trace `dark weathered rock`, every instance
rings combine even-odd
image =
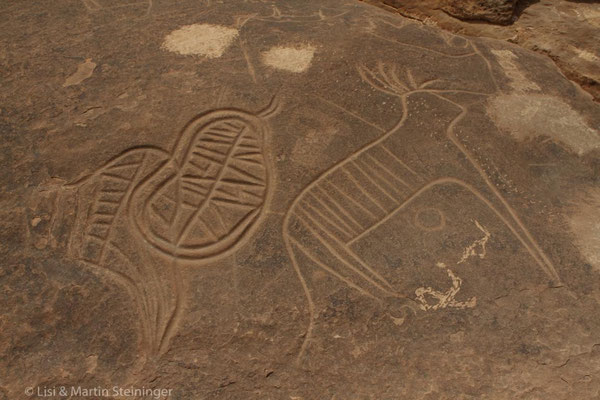
[[[600,392],[600,270],[598,221],[600,217],[600,110],[587,94],[567,80],[548,58],[503,41],[459,36],[353,1],[232,1],[228,2],[89,0],[78,2],[11,2],[4,7],[0,28],[0,158],[0,398],[157,398],[157,394],[119,395],[112,388],[171,390],[170,399],[594,399]]]
[[[600,43],[597,39],[600,28],[600,14],[598,10],[598,1],[578,1],[568,2],[557,0],[543,0],[535,2],[517,2],[518,18],[504,19],[505,23],[517,19],[513,24],[506,26],[476,23],[460,16],[475,3],[458,1],[450,3],[433,0],[414,1],[386,0],[365,0],[370,3],[394,10],[405,16],[422,21],[427,24],[438,26],[451,32],[506,40],[548,56],[554,61],[568,78],[574,80],[586,90],[598,101],[600,97]],[[506,17],[508,17],[508,2],[498,1],[506,4]],[[455,4],[454,9],[459,11],[451,11],[448,4]],[[464,18],[464,22],[456,18]]]
[[[516,4],[518,0],[383,0],[383,3],[401,10],[406,10],[410,12],[418,12],[427,15],[433,10],[442,10],[454,17],[464,20],[476,20],[489,22],[503,25],[512,23]]]
[[[467,20],[480,20],[500,24],[508,24],[513,22],[513,17],[517,0],[448,0],[440,4],[441,9],[453,16],[460,19]]]

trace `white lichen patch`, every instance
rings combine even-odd
[[[282,46],[274,47],[262,54],[263,63],[268,66],[281,70],[296,73],[302,73],[308,69],[312,61],[316,49],[314,46],[305,44],[300,46],[290,47],[286,47]]]
[[[513,93],[500,95],[491,99],[488,105],[488,113],[495,122],[500,130],[508,133],[518,140],[526,140],[542,135],[547,136],[568,146],[579,155],[600,147],[600,133],[588,125],[581,115],[571,108],[567,103],[553,96],[534,94]]]
[[[162,45],[163,49],[183,55],[197,55],[209,58],[220,58],[232,42],[238,35],[238,30],[234,28],[219,25],[205,24],[194,24],[181,27],[167,35]]]
[[[569,212],[568,221],[570,229],[574,236],[574,240],[577,247],[588,263],[600,273],[600,189],[594,189],[574,202]]]

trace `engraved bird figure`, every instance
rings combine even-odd
[[[474,156],[457,135],[457,127],[468,113],[467,106],[461,104],[461,98],[485,98],[494,92],[439,88],[441,81],[418,79],[410,69],[399,71],[396,66],[379,62],[373,67],[360,65],[357,69],[363,82],[383,93],[399,98],[403,108],[398,123],[381,136],[348,156],[320,175],[295,198],[284,219],[283,228],[285,245],[295,271],[306,295],[310,320],[297,360],[302,359],[312,338],[319,311],[313,288],[319,285],[310,271],[324,271],[341,283],[386,306],[399,301],[407,311],[415,312],[449,306],[465,308],[475,306],[475,297],[456,300],[462,281],[451,269],[447,260],[435,259],[431,261],[433,273],[448,281],[449,290],[436,291],[430,287],[416,289],[414,284],[420,277],[418,267],[420,261],[413,251],[427,241],[435,248],[419,253],[444,258],[454,257],[446,250],[447,243],[435,240],[431,234],[446,229],[449,223],[477,228],[471,220],[463,222],[457,212],[462,204],[471,204],[472,213],[477,215],[477,225],[486,231],[485,225],[497,225],[520,246],[550,282],[560,283],[558,272],[515,211]],[[483,57],[473,43],[465,47],[472,51],[460,57]],[[438,296],[438,304],[428,304],[425,296]],[[393,254],[405,253],[402,260],[393,260]],[[409,274],[414,278],[411,286],[406,282]],[[465,265],[458,256],[455,264]],[[423,156],[427,156],[427,164],[421,161]],[[385,225],[396,227],[385,231]]]

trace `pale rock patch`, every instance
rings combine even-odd
[[[488,113],[500,130],[508,133],[518,140],[525,140],[539,136],[544,135],[561,142],[569,147],[579,155],[600,147],[600,133],[588,125],[581,115],[574,110],[565,102],[555,97],[546,95],[536,94],[513,93],[496,96],[488,102]]]
[[[311,45],[300,45],[302,46],[290,47],[280,46],[274,47],[263,53],[263,63],[268,66],[281,70],[296,73],[302,73],[308,69],[314,56],[316,48]]]
[[[86,79],[92,76],[93,72],[96,68],[97,64],[90,59],[86,59],[83,63],[79,64],[75,73],[68,77],[63,84],[63,87],[66,87],[79,84]]]
[[[510,81],[509,84],[513,90],[520,92],[531,91],[539,91],[540,87],[525,76],[517,64],[517,57],[511,50],[492,50],[491,52],[495,55],[497,61],[503,69],[505,74]]]
[[[165,37],[162,46],[163,49],[183,55],[199,55],[208,58],[220,58],[238,35],[238,30],[234,28],[219,25],[207,24],[194,24],[181,27]]]
[[[575,243],[581,253],[594,269],[600,272],[600,189],[596,188],[577,199],[570,208],[567,219],[570,229],[574,236]]]

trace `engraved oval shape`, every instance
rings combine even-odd
[[[269,173],[266,160],[264,141],[267,130],[265,123],[258,117],[240,110],[217,110],[194,119],[186,127],[170,159],[136,187],[132,195],[130,215],[138,231],[146,241],[165,254],[196,260],[209,260],[232,250],[246,238],[262,213],[269,191]]]

